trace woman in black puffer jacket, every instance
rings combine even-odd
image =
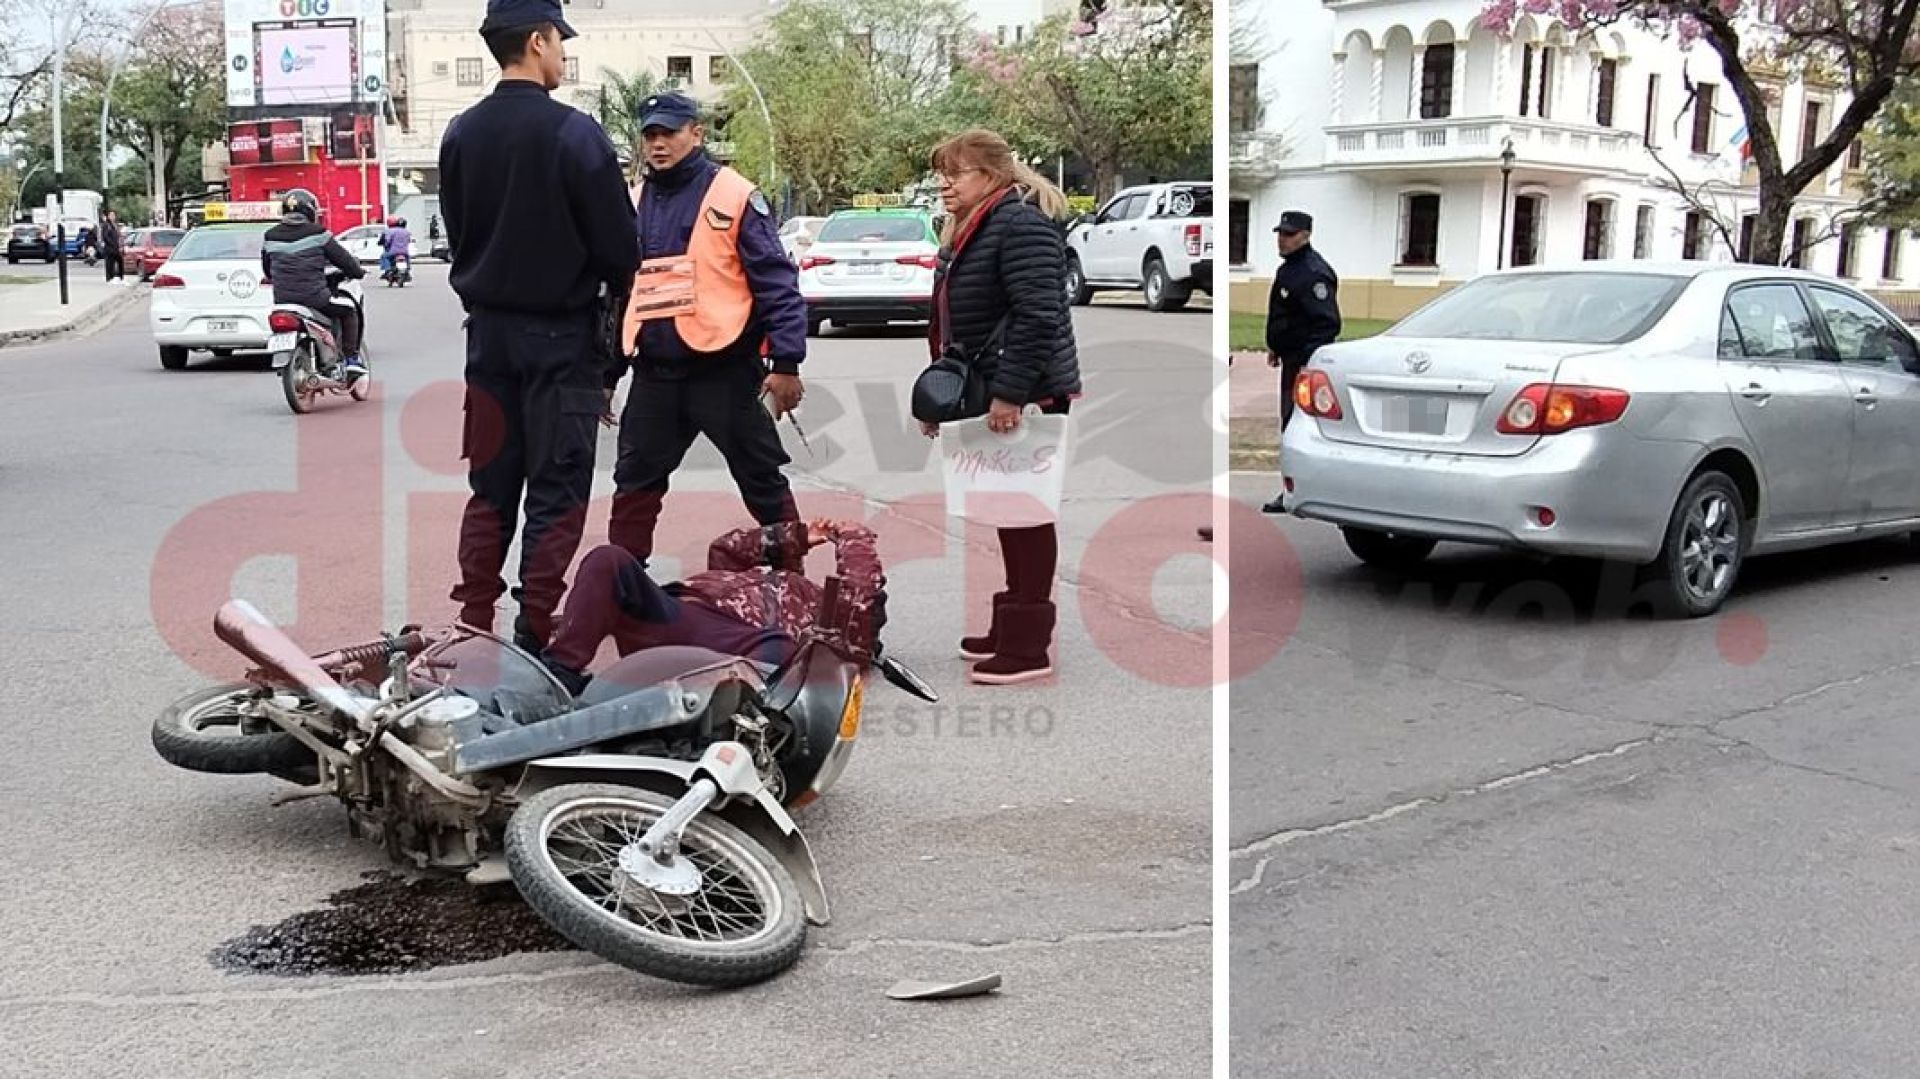
[[[992,404],[986,420],[990,430],[1014,431],[1027,405],[1049,414],[1065,413],[1081,391],[1077,352],[1063,286],[1064,241],[1056,221],[1067,209],[1063,194],[1014,158],[1006,141],[991,131],[973,130],[950,139],[932,151],[931,161],[947,214],[940,271],[936,278],[930,348],[936,359],[949,341],[983,367]],[[1056,621],[1052,592],[1059,550],[1055,525],[998,529],[1007,587],[993,597],[992,626],[986,636],[962,639],[961,657],[975,663],[971,680],[985,684],[1014,684],[1052,675],[1049,653]],[[923,432],[933,438],[938,427],[923,423]]]

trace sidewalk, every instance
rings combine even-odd
[[[1275,471],[1278,466],[1279,371],[1268,366],[1264,352],[1234,352],[1229,377],[1229,469]]]
[[[126,285],[108,284],[101,279],[99,267],[70,267],[68,305],[61,305],[58,279],[19,285],[0,285],[0,348],[91,332],[111,322],[115,316],[147,296],[148,288],[130,279]]]

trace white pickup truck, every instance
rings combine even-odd
[[[1180,182],[1128,188],[1115,195],[1095,215],[1072,226],[1067,237],[1066,293],[1070,304],[1085,305],[1095,291],[1141,289],[1150,311],[1176,311],[1184,307],[1195,289],[1212,296],[1212,185],[1207,182]]]

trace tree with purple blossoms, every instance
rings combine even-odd
[[[1499,32],[1509,31],[1521,12],[1556,16],[1572,30],[1597,30],[1627,23],[1679,41],[1685,47],[1707,46],[1716,54],[1745,119],[1753,164],[1758,174],[1758,210],[1746,259],[1758,263],[1781,263],[1794,200],[1843,156],[1903,80],[1920,70],[1920,42],[1915,33],[1920,0],[1493,0],[1482,10],[1482,23]],[[1824,137],[1790,167],[1785,165],[1761,72],[1834,81],[1849,92],[1851,100]]]

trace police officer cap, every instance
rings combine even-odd
[[[639,110],[641,117],[641,130],[658,127],[676,131],[696,121],[699,115],[696,103],[682,94],[670,92],[651,96],[644,100]]]
[[[578,35],[564,19],[559,0],[488,0],[485,18],[479,31],[484,36],[498,31],[536,26],[543,23],[553,23],[563,40],[574,38]]]
[[[1313,229],[1313,219],[1309,214],[1298,211],[1287,211],[1282,214],[1279,223],[1273,230],[1278,233],[1307,232]]]

